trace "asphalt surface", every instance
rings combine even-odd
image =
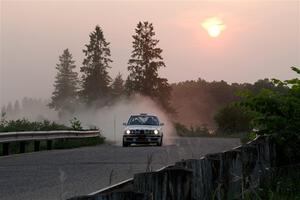
[[[206,154],[218,152],[230,149],[240,144],[239,139],[221,138],[173,138],[161,147],[141,146],[124,148],[117,145],[110,145],[106,144],[92,147],[87,147],[65,150],[56,150],[15,155],[0,157],[0,199],[7,200],[48,200],[64,199],[78,195],[88,194],[110,185],[132,177],[134,173],[144,172],[148,166],[155,170],[183,159],[198,158]],[[152,159],[150,166],[146,163]]]

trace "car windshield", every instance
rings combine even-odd
[[[158,126],[159,124],[158,118],[154,116],[131,116],[128,122],[128,125],[149,125]]]

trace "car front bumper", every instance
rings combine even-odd
[[[161,135],[124,135],[123,137],[123,141],[127,143],[159,143],[161,141],[162,137]]]

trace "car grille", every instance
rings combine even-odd
[[[154,130],[141,130],[135,129],[137,130],[130,130],[130,133],[133,134],[154,134]]]

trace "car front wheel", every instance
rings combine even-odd
[[[123,140],[122,146],[124,147],[128,147],[130,145],[128,143]]]
[[[163,144],[163,138],[161,136],[160,142],[157,143],[158,146],[162,146]]]

